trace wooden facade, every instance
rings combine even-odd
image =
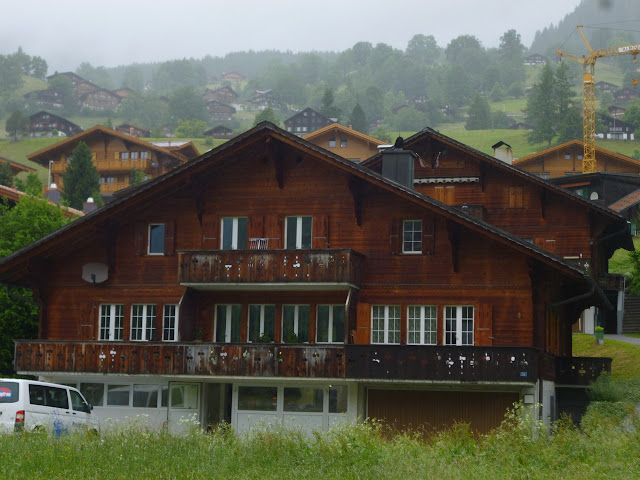
[[[143,172],[150,178],[157,177],[186,162],[189,158],[178,152],[172,151],[107,128],[100,126],[97,126],[57,143],[28,155],[28,159],[51,169],[51,181],[60,187],[63,183],[62,176],[66,169],[67,162],[78,142],[83,141],[88,145],[93,155],[93,160],[101,179],[100,191],[104,194],[113,192],[130,186],[130,173],[133,168]]]
[[[303,136],[306,140],[345,158],[355,162],[361,162],[375,155],[379,152],[378,147],[387,143],[337,123],[332,124]]]
[[[305,108],[305,109],[295,114],[284,121],[285,129],[289,132],[302,136],[325,127],[335,122],[322,114],[311,108]]]
[[[81,127],[74,123],[64,118],[45,111],[41,111],[29,116],[28,128],[30,136],[36,137],[53,135],[56,130],[60,136],[72,136],[80,133],[83,131]]]
[[[109,382],[110,374],[118,374],[118,381],[196,382],[199,386],[230,384],[228,420],[241,431],[248,421],[239,398],[255,389],[312,388],[335,395],[335,385],[348,387],[348,406],[339,411],[351,418],[367,417],[366,396],[382,389],[431,391],[452,386],[473,403],[473,392],[509,391],[509,399],[537,398],[546,405],[551,400],[540,380],[556,381],[558,360],[571,357],[571,324],[586,306],[607,304],[598,286],[582,269],[503,230],[296,137],[267,122],[105,206],[96,213],[75,222],[15,255],[0,261],[0,282],[32,286],[41,304],[38,340],[17,342],[16,370],[68,382],[71,371],[82,382]],[[106,274],[103,279],[80,274],[98,264]],[[580,384],[581,375],[562,379],[568,384]]]

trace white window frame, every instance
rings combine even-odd
[[[444,314],[443,345],[470,346],[474,345],[474,333],[475,311],[473,305],[448,305],[444,307]],[[470,321],[471,321],[470,329],[463,329],[463,322],[469,321],[469,317],[464,315],[469,313],[469,308],[471,315]],[[470,336],[470,342],[463,342],[463,338],[467,334],[467,341]],[[455,342],[453,340],[450,336],[454,336]]]
[[[407,307],[407,344],[433,345],[437,344],[437,306],[433,305],[411,305]]]
[[[371,344],[399,344],[401,332],[401,309],[399,305],[372,305],[371,312]]]
[[[179,304],[164,304],[163,307],[163,328],[162,337],[163,341],[178,341],[179,309]],[[171,307],[173,307],[173,312],[171,312]]]
[[[157,316],[157,305],[153,304],[131,304],[130,329],[130,340],[135,341],[152,341],[155,334],[155,324]],[[135,311],[141,308],[141,315]],[[136,325],[139,320],[140,323]]]
[[[108,341],[123,341],[124,310],[124,304],[100,304],[99,329],[99,340]]]
[[[334,305],[325,304],[321,305],[316,305],[316,343],[334,343],[332,344],[340,343],[344,343],[344,333],[345,327],[344,323],[345,315],[345,305],[339,305],[341,304]],[[319,316],[318,312],[320,307],[329,307],[328,329],[327,336],[328,341],[324,342],[318,340],[318,334],[320,330],[318,326],[319,324],[318,320]],[[337,308],[343,308],[343,326],[342,339],[338,341],[333,341],[334,327],[334,310]]]
[[[403,220],[402,252],[406,254],[422,254],[422,233],[423,227],[422,220],[413,219],[411,220]],[[418,240],[415,239],[415,234],[418,233]],[[415,229],[418,224],[419,226],[419,230]],[[411,235],[409,239],[407,239],[407,235]]]
[[[310,231],[309,232],[309,250],[311,247],[313,236],[313,217],[309,215],[302,215],[300,216],[287,216],[285,219],[285,247],[289,246],[288,230],[289,232],[289,222],[295,219],[296,221],[296,229],[295,249],[303,249],[302,241],[303,237],[303,218],[310,218],[311,220],[309,224]]]
[[[231,250],[238,250],[238,223],[239,219],[247,219],[247,237],[246,241],[248,244],[248,217],[223,217],[221,220],[221,224],[220,229],[221,233],[220,238],[220,249],[224,249],[225,231],[225,220],[232,219],[231,244]]]
[[[164,255],[164,241],[166,234],[166,227],[164,223],[151,223],[148,225],[147,246],[147,255],[158,255],[160,256]],[[161,252],[157,251],[151,251],[151,241],[152,229],[159,226],[163,226],[163,235],[162,250]]]
[[[232,327],[232,318],[233,306],[239,304],[215,304],[215,318],[214,333],[215,339],[213,340],[217,343],[231,343],[232,341],[231,337]],[[225,338],[221,339],[217,338],[218,324],[221,320],[218,314],[218,307],[225,307],[225,319],[224,317],[225,325]]]
[[[309,316],[308,320],[310,324],[311,309],[309,304],[282,304],[281,324],[281,328],[282,342],[286,342],[287,340],[284,335],[285,308],[290,307],[294,307],[293,332],[299,339],[299,324],[300,320],[299,316],[300,312],[300,307],[307,307],[309,311]],[[308,325],[307,326],[308,333],[310,333],[310,325]],[[305,341],[300,343],[309,343],[309,338]]]

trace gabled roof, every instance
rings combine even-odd
[[[310,112],[314,113],[316,117],[321,119],[327,124],[333,123],[332,120],[325,116],[319,112],[309,107],[308,107],[293,115],[284,121],[284,124],[287,125],[293,121],[300,116],[304,116],[305,112],[308,113]]]
[[[640,189],[635,191],[620,199],[609,206],[609,208],[617,212],[621,212],[634,205],[640,203]]]
[[[519,167],[535,161],[547,154],[570,148],[575,148],[584,149],[584,142],[577,140],[572,140],[542,151],[525,156],[513,161],[514,166]],[[598,159],[598,154],[601,156],[607,156],[628,164],[632,165],[636,168],[640,168],[640,161],[634,159],[630,157],[595,146],[596,156]]]
[[[323,135],[328,132],[338,132],[342,133],[346,136],[356,137],[368,143],[375,144],[376,146],[388,144],[387,142],[380,140],[338,123],[333,123],[329,125],[309,133],[303,136],[304,139],[312,142],[316,138]]]
[[[22,172],[36,172],[37,170],[33,168],[11,160],[7,158],[0,157],[0,162],[9,162],[12,173],[13,176],[17,175]]]
[[[78,125],[65,118],[47,111],[39,111],[29,116],[29,120],[32,121],[39,116],[44,114],[56,119],[66,122],[68,125],[78,130],[78,131],[82,131],[82,128]]]
[[[138,145],[143,148],[149,150],[182,160],[188,160],[182,154],[166,148],[162,148],[153,144],[100,125],[97,125],[91,128],[73,136],[49,146],[32,153],[27,156],[28,159],[48,166],[48,160],[40,157],[44,155],[48,155],[58,151],[63,151],[69,148],[75,147],[78,142],[93,136],[105,135],[119,138],[127,142]]]
[[[0,185],[0,197],[5,198],[12,202],[17,203],[23,197],[27,194],[16,189],[12,188],[2,185]],[[85,215],[85,213],[79,210],[70,207],[60,206],[61,209],[66,217],[76,216],[81,217]],[[54,205],[58,205],[46,199],[42,198],[39,200],[46,201]]]
[[[360,181],[378,188],[428,210],[464,228],[469,229],[552,269],[583,283],[604,305],[609,304],[596,283],[578,267],[551,253],[483,221],[388,179],[370,169],[361,166],[323,149],[267,122],[262,122],[256,127],[189,162],[146,182],[98,210],[72,223],[20,250],[0,260],[0,281],[21,281],[28,270],[29,259],[35,255],[46,258],[74,248],[69,239],[89,238],[103,222],[118,221],[135,209],[136,205],[152,202],[156,198],[169,195],[185,185],[197,185],[198,181],[206,175],[211,175],[246,152],[265,151],[265,145],[269,144],[274,148],[292,148],[300,158],[310,157],[347,174],[355,181]]]

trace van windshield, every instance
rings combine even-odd
[[[18,401],[19,397],[19,384],[16,382],[0,382],[0,404],[5,403],[14,403]]]

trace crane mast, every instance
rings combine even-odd
[[[640,44],[593,50],[586,38],[581,29],[582,25],[578,25],[577,27],[589,51],[589,55],[585,55],[581,56],[564,52],[558,50],[557,54],[582,65],[583,71],[583,132],[584,138],[583,173],[592,173],[596,171],[595,145],[595,80],[594,80],[596,60],[601,57],[608,57],[629,54],[633,55],[634,64],[636,61],[636,56],[640,51]]]

